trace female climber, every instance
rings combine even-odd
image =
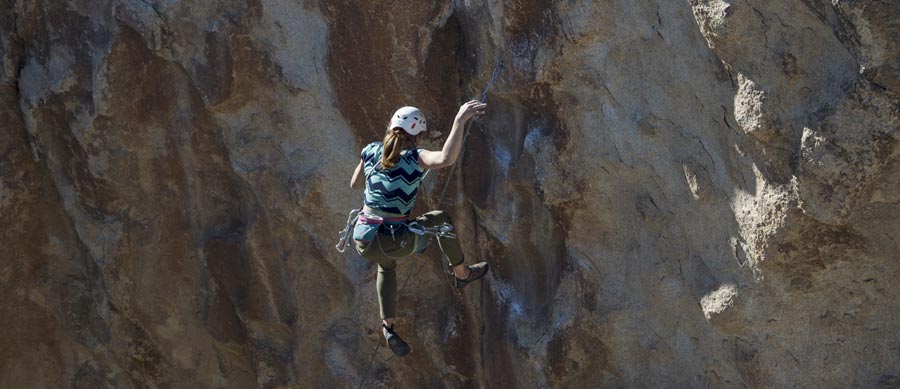
[[[452,229],[450,217],[445,211],[435,210],[408,221],[425,169],[437,169],[454,165],[460,153],[466,121],[485,112],[486,104],[474,100],[463,104],[455,118],[448,138],[440,151],[430,151],[415,147],[416,137],[426,130],[426,121],[422,111],[413,107],[404,107],[397,110],[391,118],[382,142],[373,142],[363,149],[360,156],[361,160],[354,172],[351,181],[351,188],[364,188],[364,206],[353,231],[355,246],[360,255],[377,264],[378,272],[376,282],[383,333],[392,351],[399,356],[407,355],[411,348],[393,329],[397,303],[396,261],[422,250],[426,236],[409,229],[423,227],[432,231]],[[461,246],[454,234],[438,233],[437,238],[438,244],[453,270],[456,288],[460,288],[484,276],[489,265],[485,262],[465,266]]]

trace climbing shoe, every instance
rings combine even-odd
[[[489,270],[489,266],[487,262],[480,262],[473,265],[466,266],[470,272],[467,278],[463,279],[458,278],[454,276],[455,282],[456,287],[460,289],[464,287],[469,283],[479,279],[483,277]]]
[[[396,355],[401,357],[406,355],[410,352],[410,348],[408,344],[397,334],[393,330],[393,324],[389,327],[383,324],[382,325],[383,329],[383,333],[392,352]]]

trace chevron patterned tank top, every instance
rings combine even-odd
[[[360,156],[363,162],[366,176],[365,205],[371,208],[389,213],[407,215],[411,213],[419,187],[424,175],[424,170],[419,166],[418,159],[420,149],[416,148],[403,151],[399,160],[395,166],[389,169],[382,169],[380,162],[383,148],[381,142],[373,142],[363,149]]]

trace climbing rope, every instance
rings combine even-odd
[[[504,68],[502,60],[500,60],[494,69],[488,82],[481,94],[480,102],[484,103],[486,100],[488,92]],[[453,177],[457,164],[454,163],[448,176],[448,180],[443,189],[439,198],[438,202],[434,205],[433,209],[438,209],[446,193],[446,191],[449,186],[449,178]],[[463,146],[458,161],[463,159],[466,150],[465,145],[470,133],[467,131],[463,139],[462,146]]]
[[[422,226],[415,222],[412,222],[407,225],[410,231],[418,235],[422,235],[426,234],[435,236],[456,238],[456,235],[452,233],[452,226],[446,225],[449,229],[444,226],[435,227],[431,228]],[[489,80],[486,86],[482,92],[480,102],[485,103],[488,91],[504,68],[503,63],[501,59],[495,67]],[[382,342],[380,340],[373,350],[370,360],[357,388],[362,388]],[[437,209],[443,200],[450,183],[450,179],[453,175],[458,163],[454,163],[442,190],[437,202],[431,209]],[[407,276],[403,284],[398,292],[398,296],[402,296],[405,289],[412,275],[416,272],[419,262],[416,261]],[[346,242],[349,234],[346,230],[342,232],[342,240],[338,245],[337,249],[343,253],[342,246],[346,247]],[[468,130],[463,139],[461,152],[457,162],[461,161],[466,151],[465,145],[469,135]],[[426,178],[430,170],[425,172],[422,181]],[[348,219],[348,230],[350,229],[349,224],[350,219]],[[353,216],[353,211],[351,211],[351,219]]]

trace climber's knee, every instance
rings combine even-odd
[[[434,222],[435,225],[445,223],[452,224],[450,214],[442,210],[435,210],[427,213],[426,216],[427,218]]]

